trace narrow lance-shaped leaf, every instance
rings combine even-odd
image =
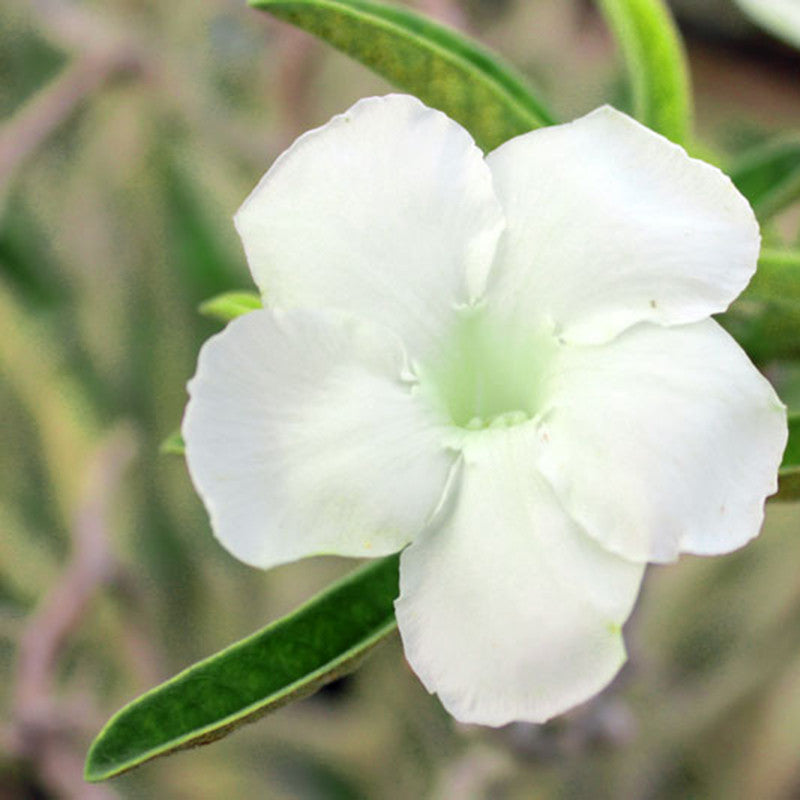
[[[91,782],[106,780],[158,756],[217,740],[241,726],[289,702],[311,694],[326,683],[354,669],[367,653],[395,630],[394,601],[398,594],[398,554],[369,564],[316,596],[301,608],[246,639],[193,666],[124,707],[108,723],[93,744],[86,759],[85,778]]]
[[[600,7],[620,47],[626,66],[633,94],[635,116],[647,126],[680,144],[688,144],[692,118],[692,105],[689,73],[683,45],[676,24],[663,0],[599,0]]]
[[[796,412],[789,415],[789,438],[779,474],[779,490],[773,499],[782,500],[800,500],[800,413]]]
[[[729,174],[739,190],[746,196],[761,220],[767,219],[800,199],[800,135],[794,134],[787,137],[782,137],[754,148],[737,159],[729,170]]]
[[[483,149],[490,150],[512,137],[538,127],[554,123],[554,119],[530,90],[525,81],[497,57],[464,36],[407,9],[368,0],[249,0],[252,5],[313,34],[367,66],[402,90],[414,94],[427,104],[443,111],[463,125]]]

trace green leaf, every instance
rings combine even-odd
[[[692,119],[692,105],[689,72],[683,44],[676,25],[665,3],[660,0],[599,0],[599,5],[620,47],[627,69],[633,93],[635,116],[647,126],[679,144],[686,144],[689,139]]]
[[[800,199],[800,135],[794,135],[782,137],[756,147],[739,158],[728,171],[737,188],[746,196],[761,220],[765,220]]]
[[[159,448],[160,453],[171,455],[185,455],[185,443],[179,428],[170,434],[161,444]]]
[[[800,250],[788,249],[764,248],[760,254],[757,270],[750,283],[741,296],[745,299],[755,299],[789,305],[800,308]]]
[[[190,668],[129,704],[112,717],[90,748],[85,769],[85,779],[94,782],[108,779],[161,755],[214,741],[287,703],[313,693],[324,684],[354,669],[371,649],[396,630],[393,603],[398,594],[398,554],[366,565],[316,596],[292,614]]]
[[[800,412],[794,412],[789,414],[789,438],[782,462],[782,468],[800,468]]]
[[[789,437],[779,475],[779,491],[772,499],[779,500],[800,500],[800,413],[796,412],[789,415]]]
[[[50,240],[42,231],[21,194],[13,194],[0,214],[0,274],[24,299],[41,307],[51,307],[63,304],[69,293],[69,289],[59,272],[56,259],[49,246]]]
[[[731,307],[719,320],[743,347],[754,361],[762,363],[777,359],[788,359],[800,357],[800,250],[767,249],[762,251],[756,273],[747,288]]]
[[[171,144],[155,150],[154,165],[158,172],[159,186],[163,188],[165,205],[165,223],[171,250],[168,258],[182,281],[185,293],[196,302],[241,285],[246,276],[240,248],[229,230],[228,220],[216,216],[205,198],[206,193],[192,168],[197,165],[187,164],[177,146]],[[173,142],[171,137],[162,134],[161,141]]]
[[[496,56],[460,34],[407,9],[368,0],[249,0],[252,5],[317,36],[370,68],[404,91],[412,93],[429,105],[443,111],[469,130],[479,145],[487,151],[516,135],[553,123],[554,119],[518,74]]]
[[[262,308],[262,302],[260,297],[256,292],[238,291],[231,291],[213,297],[203,302],[198,309],[201,314],[225,323],[250,311]]]

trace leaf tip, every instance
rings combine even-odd
[[[185,455],[185,442],[179,429],[172,433],[165,439],[161,443],[159,447],[159,453],[166,455]]]
[[[261,297],[257,293],[246,291],[229,291],[211,298],[200,304],[198,310],[201,315],[226,323],[244,314],[262,307]]]
[[[98,783],[113,777],[115,771],[109,770],[105,764],[104,766],[101,748],[102,744],[102,732],[92,743],[87,753],[84,768],[83,777],[85,782],[90,783]]]

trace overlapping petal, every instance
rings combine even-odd
[[[424,355],[450,323],[452,306],[474,300],[482,291],[504,221],[482,153],[460,125],[408,95],[364,99],[322,127],[303,135],[278,159],[236,215],[236,224],[243,242],[253,276],[271,307],[336,307],[378,320],[400,335],[413,357]]]
[[[236,320],[202,347],[196,374],[189,386],[190,398],[183,424],[189,473],[210,514],[214,531],[221,543],[241,561],[264,568],[321,552],[357,556],[378,556],[398,550],[415,536],[439,502],[453,458],[441,445],[440,421],[412,395],[411,387],[402,379],[403,351],[385,331],[344,316],[305,310],[276,312],[254,311]]]
[[[429,691],[437,693],[446,708],[459,720],[497,726],[515,720],[542,721],[581,702],[606,686],[626,658],[620,630],[635,601],[644,567],[604,551],[570,519],[534,466],[535,426],[476,432],[466,446],[452,506],[402,554],[400,571],[401,593],[395,609],[408,661]]]
[[[524,134],[501,146],[487,157],[508,225],[499,247],[491,289],[491,301],[515,307],[520,319],[548,317],[567,341],[599,343],[607,341],[632,324],[647,321],[670,325],[694,322],[721,311],[743,290],[755,270],[759,247],[759,232],[752,210],[727,177],[713,166],[688,157],[684,150],[608,106],[573,122]]]
[[[612,342],[603,346],[563,347],[546,390],[548,412],[541,428],[537,462],[568,511],[603,545],[632,559],[658,561],[674,560],[680,551],[701,554],[725,553],[739,547],[759,533],[765,498],[777,489],[776,477],[787,436],[785,409],[767,380],[755,369],[739,346],[714,320],[707,321],[668,329],[646,324],[631,329]]]

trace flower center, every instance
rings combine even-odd
[[[555,347],[555,340],[547,333],[509,324],[492,316],[485,305],[459,310],[457,324],[438,356],[420,369],[420,382],[433,396],[455,426],[472,431],[490,428],[506,428],[523,423],[535,416],[540,406],[543,373]]]

